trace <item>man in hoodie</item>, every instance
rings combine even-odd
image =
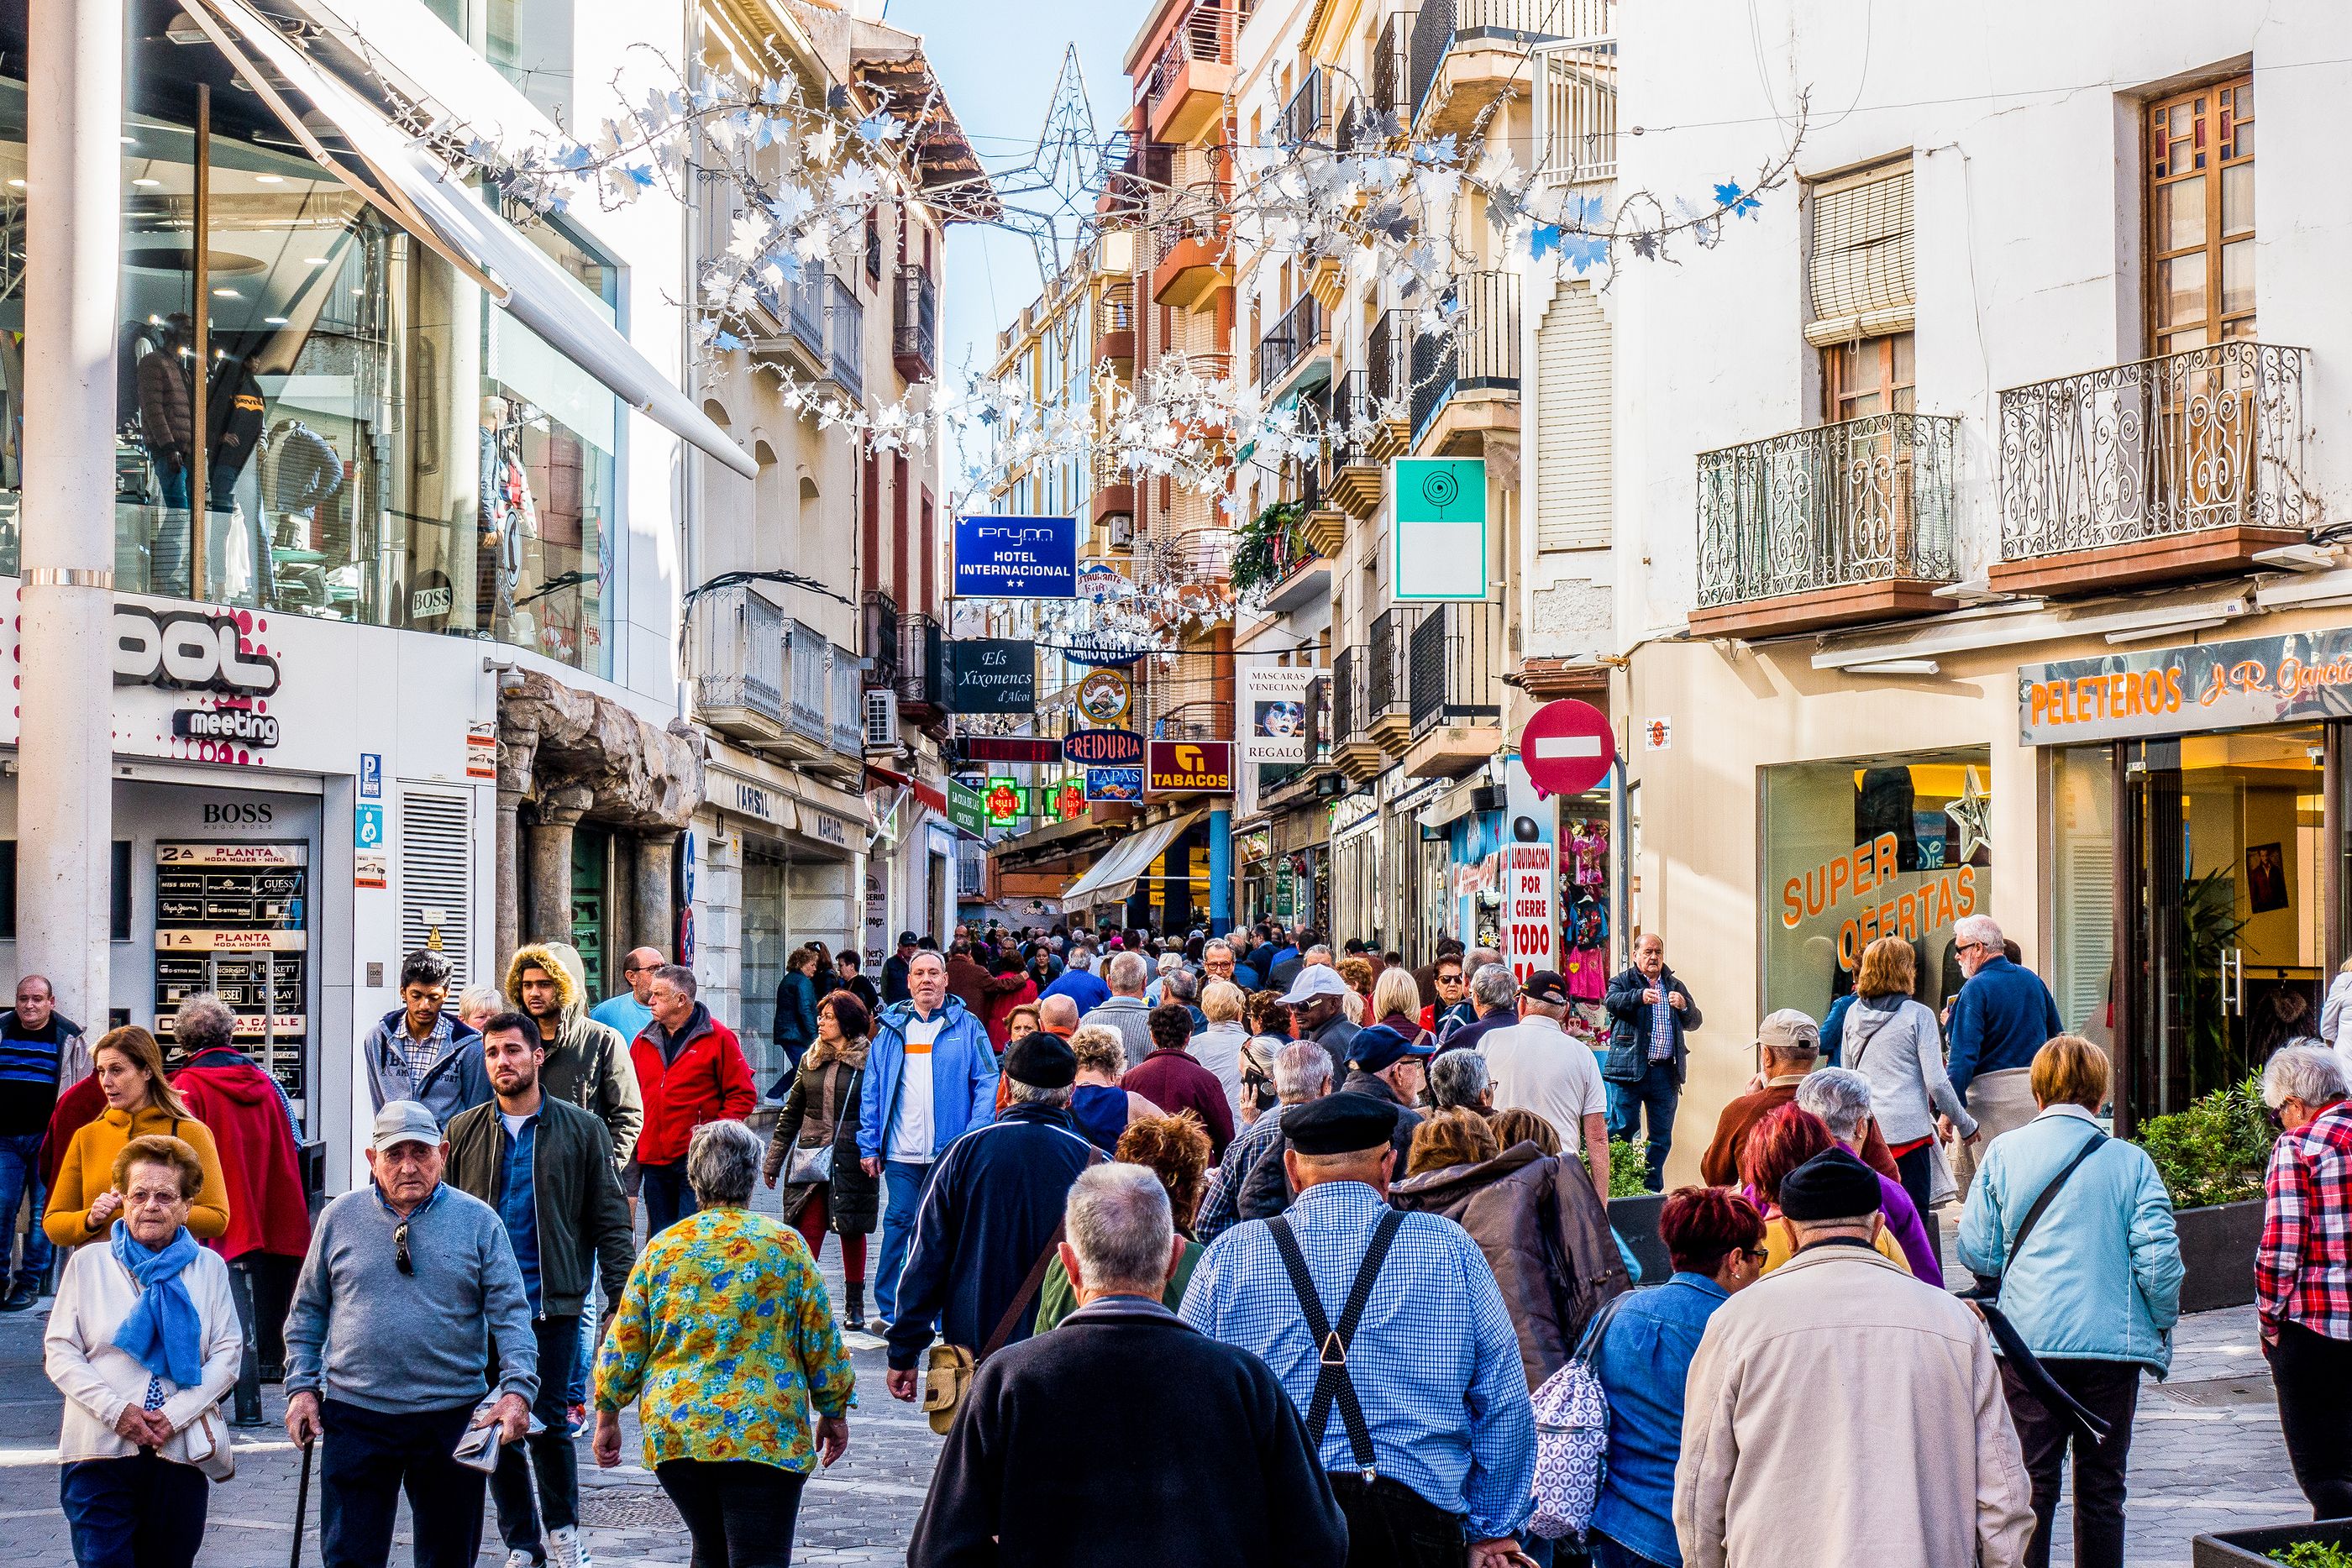
[[[713,1120],[746,1120],[758,1101],[751,1072],[736,1035],[697,999],[698,984],[691,969],[667,964],[656,971],[650,993],[653,1019],[632,1044],[631,1053],[645,1109],[635,1149],[650,1239],[698,1207],[686,1178],[686,1156],[694,1128]]]
[[[17,983],[15,1008],[0,1015],[0,1276],[7,1279],[5,1292],[0,1292],[0,1311],[17,1312],[35,1306],[52,1251],[40,1222],[46,1196],[38,1163],[42,1142],[61,1092],[89,1074],[91,1059],[80,1028],[57,1012],[51,982],[40,975],[26,975]],[[5,1270],[19,1207],[29,1195],[31,1212],[22,1259],[12,1277]]]
[[[877,1023],[861,1103],[857,1143],[865,1173],[887,1176],[882,1241],[875,1281],[876,1304],[885,1322],[897,1319],[899,1278],[924,1193],[936,1163],[950,1144],[971,1128],[987,1125],[992,1120],[998,1077],[997,1061],[982,1022],[950,993],[947,965],[935,950],[918,952],[908,970],[909,1000],[885,1009]]]
[[[398,977],[403,1005],[373,1024],[362,1046],[369,1088],[376,1111],[392,1102],[415,1101],[425,1104],[444,1127],[457,1113],[493,1097],[477,1033],[444,1009],[451,970],[448,961],[438,952],[420,948],[404,958]]]
[[[291,1301],[293,1281],[310,1247],[310,1223],[289,1107],[278,1082],[234,1044],[235,1015],[217,995],[205,993],[184,999],[173,1021],[172,1040],[187,1061],[171,1078],[191,1117],[210,1129],[218,1151],[229,1213],[228,1230],[214,1244],[230,1268],[232,1291],[245,1331],[245,1347],[231,1422],[239,1427],[264,1425],[259,1396],[264,1364],[283,1363],[282,1322]]]

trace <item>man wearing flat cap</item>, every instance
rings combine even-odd
[[[1811,1159],[1782,1180],[1779,1201],[1793,1232],[1797,1255],[1723,1304],[1709,1320],[1688,1374],[1682,1450],[1673,1494],[1676,1534],[1686,1568],[1876,1568],[1896,1562],[1923,1568],[2012,1568],[2021,1561],[2033,1528],[2030,1487],[1987,1329],[1965,1302],[1915,1278],[1873,1248],[1883,1221],[1879,1182],[1870,1167],[1840,1146]]]
[[[1534,1440],[1532,1412],[1514,1328],[1485,1255],[1459,1225],[1437,1216],[1392,1209],[1387,1189],[1400,1162],[1393,1143],[1397,1106],[1361,1092],[1343,1092],[1286,1109],[1283,1121],[1286,1173],[1297,1197],[1284,1214],[1239,1225],[1219,1237],[1198,1264],[1179,1312],[1185,1322],[1220,1341],[1252,1352],[1270,1367],[1303,1416],[1307,1437],[1349,1526],[1349,1568],[1502,1568],[1530,1511]]]
[[[1036,1297],[1059,1237],[1065,1202],[1076,1175],[1099,1157],[1074,1124],[1067,1109],[1077,1064],[1068,1043],[1055,1034],[1035,1031],[1010,1042],[1000,1067],[1011,1088],[1007,1105],[994,1122],[957,1137],[939,1160],[924,1198],[898,1288],[899,1310],[888,1331],[888,1390],[898,1399],[914,1399],[919,1381],[918,1365],[932,1337],[929,1324],[937,1315],[941,1338],[982,1358],[1033,1332]]]
[[[1795,1100],[1799,1088],[1819,1063],[1820,1029],[1813,1018],[1797,1009],[1780,1009],[1767,1016],[1759,1026],[1759,1086],[1728,1103],[1720,1113],[1714,1137],[1701,1157],[1701,1178],[1710,1186],[1731,1186],[1739,1181],[1739,1161],[1748,1135],[1769,1113]],[[1873,1119],[1859,1151],[1864,1161],[1881,1174],[1897,1179],[1899,1170]]]

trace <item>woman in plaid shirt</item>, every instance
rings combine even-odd
[[[2266,1064],[2261,1082],[2264,1102],[2282,1128],[2267,1170],[2265,1226],[2256,1260],[2257,1298],[2263,1341],[2275,1383],[2284,1437],[2297,1479],[2319,1520],[2352,1516],[2352,1407],[2342,1396],[2352,1384],[2352,1110],[2343,1069],[2326,1048],[2301,1044],[2284,1047]]]

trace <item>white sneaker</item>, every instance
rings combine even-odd
[[[527,1550],[520,1548],[510,1549],[503,1568],[538,1568],[537,1562]]]
[[[566,1526],[549,1531],[546,1535],[547,1568],[590,1568],[590,1556],[584,1542],[581,1541],[577,1527]]]

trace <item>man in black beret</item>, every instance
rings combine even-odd
[[[2030,1484],[1986,1326],[1956,1297],[1919,1281],[1873,1246],[1883,1222],[1879,1180],[1868,1166],[1840,1146],[1806,1162],[1780,1182],[1779,1202],[1794,1235],[1796,1255],[1716,1310],[1688,1372],[1682,1455],[1675,1489],[1675,1525],[1686,1562],[1720,1563],[1729,1556],[1767,1568],[1873,1568],[1896,1561],[1927,1568],[2011,1568],[2021,1561],[2033,1524]],[[1806,1519],[1843,1521],[1837,1530],[1799,1528],[1786,1502],[1802,1495]]]
[[[888,1332],[887,1388],[895,1398],[915,1398],[920,1361],[938,1319],[940,1337],[983,1360],[1006,1343],[1028,1338],[1046,1264],[1055,1254],[1066,1197],[1075,1177],[1099,1155],[1074,1125],[1067,1108],[1077,1064],[1068,1043],[1056,1035],[1034,1031],[1011,1042],[1000,1067],[1010,1086],[1009,1103],[994,1122],[968,1132],[950,1145],[935,1167],[899,1283],[899,1311]]]

